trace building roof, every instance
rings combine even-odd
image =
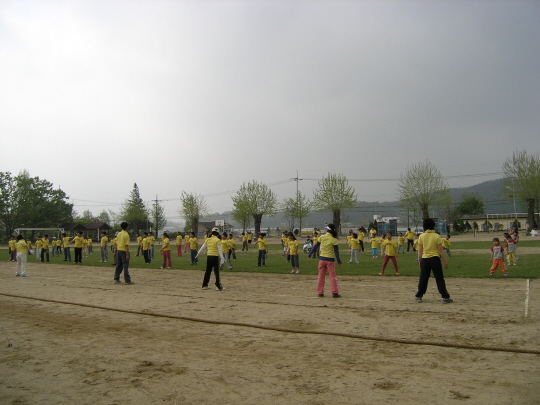
[[[103,222],[92,222],[94,223],[90,223],[85,226],[86,230],[110,230],[111,228],[107,223]]]
[[[83,231],[87,229],[81,224],[79,223],[64,223],[66,224],[62,224],[61,228],[62,228],[66,231]]]

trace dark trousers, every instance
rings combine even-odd
[[[217,288],[222,289],[220,281],[219,258],[218,256],[207,256],[207,260],[206,269],[204,277],[202,286],[207,287],[209,283],[211,274],[213,269],[216,279],[215,284]]]
[[[258,266],[265,266],[265,262],[266,252],[265,250],[259,250],[258,253]]]
[[[46,261],[49,262],[49,249],[42,249],[41,254],[41,261],[43,262],[46,255]]]
[[[360,249],[358,249],[362,252],[364,252],[364,243],[363,241],[359,241],[359,243]]]
[[[242,245],[242,251],[248,251],[248,242],[246,241],[244,241]]]
[[[66,261],[71,260],[71,254],[70,247],[65,247],[64,250],[64,261]]]
[[[150,254],[150,250],[143,250],[143,255],[145,263],[145,264],[149,264],[151,263]]]
[[[191,258],[191,264],[196,264],[198,262],[198,258],[196,258],[198,251],[196,249],[192,249],[190,250]]]
[[[82,248],[76,247],[74,249],[75,255],[74,253],[75,259],[75,263],[82,263]]]
[[[435,256],[428,258],[421,258],[420,267],[420,274],[418,286],[418,292],[416,293],[416,297],[422,297],[426,293],[429,280],[432,271],[436,281],[437,287],[440,294],[442,298],[450,298],[450,295],[446,289],[446,288],[440,256]]]
[[[413,251],[415,251],[414,246],[414,240],[412,239],[407,239],[407,250],[408,252],[411,247],[413,248]]]
[[[116,262],[117,264],[115,269],[114,280],[119,281],[121,273],[124,272],[124,279],[127,283],[131,282],[131,279],[128,268],[129,268],[129,261],[127,258],[127,252],[122,250],[117,250],[117,257]]]

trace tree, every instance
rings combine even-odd
[[[263,215],[275,215],[278,203],[275,193],[266,185],[253,180],[247,183],[243,183],[236,195],[232,197],[233,203],[233,218],[241,217],[243,215],[252,215],[255,228],[255,234],[259,234]]]
[[[73,205],[69,203],[67,195],[60,189],[54,189],[52,184],[46,180],[42,180],[38,177],[30,177],[29,172],[25,170],[18,175],[14,177],[8,172],[0,172],[0,218],[4,224],[7,234],[11,235],[15,228],[22,227],[43,228],[60,226],[62,223],[72,221]]]
[[[182,204],[179,214],[186,220],[186,226],[185,231],[189,232],[188,225],[192,226],[190,227],[191,231],[198,233],[199,218],[209,215],[209,208],[204,197],[199,194],[189,193],[182,191],[180,199]]]
[[[81,223],[82,225],[86,225],[96,220],[90,210],[85,210],[82,215],[81,217],[77,217],[75,218],[75,222]]]
[[[128,222],[133,232],[138,233],[142,226],[148,222],[148,211],[144,202],[140,196],[139,188],[135,182],[129,197],[122,205],[120,210],[119,219],[122,221]]]
[[[97,221],[106,223],[110,225],[112,225],[111,217],[107,211],[103,210],[96,218]]]
[[[456,208],[457,213],[461,216],[466,215],[477,215],[484,214],[484,204],[482,200],[471,194],[466,193],[462,196],[462,200]]]
[[[302,228],[302,219],[308,216],[311,211],[312,202],[303,194],[299,191],[296,192],[296,198],[289,198],[285,199],[282,205],[282,209],[284,213],[285,217],[293,219],[298,219],[300,232]]]
[[[502,167],[504,173],[506,177],[503,181],[504,186],[512,190],[514,195],[521,199],[525,200],[527,209],[527,218],[528,226],[527,231],[530,232],[533,228],[537,227],[536,219],[534,215],[535,209],[535,203],[540,199],[540,158],[538,154],[529,154],[524,150],[514,152],[512,158],[507,158]]]
[[[436,167],[430,162],[426,160],[426,162],[413,165],[407,168],[406,172],[401,174],[398,184],[399,194],[399,198],[403,207],[419,206],[423,219],[430,217],[429,212],[430,206],[443,206],[449,203],[450,197],[447,182]]]
[[[357,195],[353,187],[349,185],[347,177],[342,174],[336,174],[328,173],[328,175],[318,182],[318,189],[314,191],[312,207],[319,212],[327,211],[331,211],[333,215],[332,223],[336,226],[336,230],[341,231],[341,214],[344,209],[353,208],[357,201]]]
[[[155,237],[158,238],[158,232],[161,228],[162,231],[166,226],[167,220],[165,216],[164,208],[157,199],[153,201],[152,207],[150,211],[150,215],[155,233]]]
[[[243,202],[239,201],[235,206],[232,212],[232,218],[242,226],[243,232],[246,232],[247,228],[252,225],[253,221],[253,217],[251,211],[248,206],[247,202]]]

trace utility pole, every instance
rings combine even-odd
[[[296,201],[297,205],[296,207],[298,211],[299,209],[299,181],[303,180],[304,179],[300,179],[298,173],[298,169],[296,172],[297,175],[296,178],[291,179],[295,181],[296,181]],[[302,221],[300,217],[299,219],[299,230],[300,238],[302,235]],[[292,230],[294,234],[294,220],[295,218],[293,217],[293,228]]]

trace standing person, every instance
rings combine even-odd
[[[298,242],[292,231],[288,234],[287,249],[286,254],[290,259],[292,269],[290,273],[293,274],[300,274],[299,267]]]
[[[88,257],[88,242],[87,237],[84,237],[83,240],[83,257],[86,258]]]
[[[362,229],[363,228],[358,228],[359,249],[359,252],[364,252],[364,242],[365,234]]]
[[[43,245],[42,239],[38,237],[36,237],[36,260],[40,261],[41,259],[41,253]]]
[[[202,285],[202,290],[209,290],[209,285],[210,277],[213,269],[215,276],[215,280],[216,290],[221,291],[225,289],[222,285],[220,279],[220,257],[222,265],[225,261],[222,251],[221,240],[219,236],[219,229],[215,227],[211,230],[211,234],[200,249],[196,256],[196,258],[207,250],[207,258],[206,269]]]
[[[226,264],[227,262],[228,270],[232,270],[233,269],[232,265],[230,261],[231,254],[230,249],[230,243],[228,238],[228,234],[225,232],[223,232],[221,240],[222,251]],[[220,267],[221,270],[223,267],[223,262]]]
[[[51,242],[51,254],[54,258],[57,254],[57,242],[56,237],[53,237],[52,241]]]
[[[150,255],[151,259],[153,259],[155,258],[154,251],[155,238],[152,232],[149,232],[150,244]]]
[[[143,249],[142,248],[142,238],[139,233],[136,234],[137,246],[137,251],[136,256],[140,256],[140,253],[141,255]]]
[[[22,235],[18,235],[15,244],[14,252],[16,255],[16,260],[17,264],[16,271],[16,276],[28,277],[28,275],[25,271],[25,268],[27,260],[28,250],[28,246]]]
[[[490,269],[490,276],[493,276],[497,268],[500,267],[502,272],[503,272],[504,276],[508,276],[508,273],[504,263],[504,248],[500,244],[499,238],[492,238],[493,245],[490,250],[491,252],[492,265]]]
[[[195,234],[195,232],[191,232],[189,242],[190,240],[190,249],[191,261],[191,265],[196,265],[198,262],[197,254],[198,248],[198,239]]]
[[[188,232],[185,232],[184,239],[184,253],[188,253],[190,248],[189,239],[190,238]]]
[[[350,261],[347,263],[359,263],[359,259],[358,255],[359,251],[359,241],[358,234],[353,232],[350,239],[349,238],[351,256]]]
[[[17,242],[14,236],[11,236],[8,242],[8,252],[10,260],[8,261],[16,261],[16,244]]]
[[[151,257],[150,250],[151,238],[150,240],[149,235],[146,231],[143,234],[143,255],[145,264],[151,264]]]
[[[517,255],[517,249],[520,237],[519,238],[519,233],[517,228],[513,228],[510,234],[510,235],[515,242],[515,260],[518,261],[519,259],[519,257]]]
[[[340,298],[338,282],[335,271],[335,261],[337,260],[339,268],[342,265],[339,254],[337,235],[334,224],[329,223],[326,227],[327,232],[323,235],[319,237],[318,241],[311,250],[308,256],[308,261],[320,246],[320,251],[318,267],[318,277],[317,292],[319,297],[324,297],[324,289],[326,273],[327,271],[329,275],[331,291],[334,298]]]
[[[128,232],[127,233],[128,223],[122,221],[121,226],[122,231],[120,231],[116,238],[117,250],[117,264],[115,270],[114,276],[114,280],[116,284],[121,284],[120,276],[123,271],[124,275],[125,284],[130,285],[135,284],[131,279],[129,272],[129,262],[130,258],[129,247],[130,238]]]
[[[244,231],[242,234],[242,251],[248,251],[247,235]]]
[[[405,232],[405,236],[407,239],[407,251],[408,253],[411,247],[413,248],[413,251],[415,251],[414,246],[414,242],[415,232],[410,229],[412,228],[406,228],[408,229],[406,233]]]
[[[234,234],[230,233],[228,239],[229,247],[230,251],[230,255],[232,255],[234,261],[236,261],[236,255],[235,250],[236,252],[236,247],[233,235]]]
[[[252,241],[253,235],[251,231],[248,231],[247,236],[247,238],[248,246],[252,244]],[[247,248],[246,249],[247,251]]]
[[[93,250],[92,237],[90,236],[87,237],[88,249],[88,254],[92,254],[93,252]]]
[[[384,275],[385,269],[387,264],[389,260],[392,260],[393,265],[395,270],[395,274],[398,275],[400,274],[398,269],[397,258],[397,252],[396,254],[397,247],[397,243],[392,240],[392,235],[391,231],[386,233],[386,238],[381,244],[384,248],[385,253],[381,271],[378,275]]]
[[[442,245],[443,249],[449,258],[450,256],[451,258],[450,247],[451,244],[450,239],[450,234],[447,234],[446,238],[442,239]]]
[[[66,233],[62,233],[62,237],[64,250],[64,260],[62,261],[71,261],[71,253],[69,243],[70,245],[70,239],[67,235]]]
[[[82,231],[79,231],[77,236],[76,236],[68,243],[74,243],[74,250],[75,264],[82,264],[82,255],[83,245],[84,239],[82,235]]]
[[[317,245],[320,234],[317,230],[317,228],[314,228],[314,230],[312,240],[313,246]],[[317,258],[318,257],[319,257],[320,252],[319,247],[315,253]]]
[[[266,237],[266,233],[260,233],[260,235],[256,242],[258,245],[258,256],[257,267],[265,267],[265,263],[266,255],[268,252],[267,242]]]
[[[516,266],[517,265],[515,257],[516,243],[512,237],[507,233],[504,234],[505,238],[504,240],[507,248],[507,254],[508,266],[512,265]]]
[[[172,268],[172,264],[170,248],[170,240],[168,234],[166,232],[162,234],[162,247],[159,252],[163,255],[163,263],[161,268],[160,266],[160,269],[164,269],[165,267],[169,269]]]
[[[405,243],[405,238],[402,233],[399,233],[398,236],[398,249],[397,253],[405,253],[404,245]]]
[[[49,262],[49,243],[48,236],[46,233],[42,239],[41,261],[43,263],[46,256],[46,261]]]
[[[376,233],[371,235],[371,243],[372,259],[378,259],[378,255],[379,243],[380,241]]]
[[[118,232],[116,232],[114,237],[111,242],[111,251],[113,255],[113,261],[112,265],[115,266],[116,266],[117,262],[117,240]]]
[[[177,231],[176,242],[177,257],[181,257],[182,255],[182,243],[183,239],[182,235],[178,232]]]
[[[100,243],[101,259],[100,263],[104,263],[108,262],[108,249],[107,244],[108,246],[108,238],[106,234],[106,232],[102,232],[101,235]]]
[[[444,304],[453,302],[446,288],[441,262],[442,257],[445,269],[448,269],[448,261],[442,247],[442,239],[435,231],[435,221],[431,218],[424,218],[423,223],[424,232],[418,237],[418,253],[420,260],[420,274],[418,286],[418,290],[415,296],[416,302],[422,302],[422,296],[426,293],[429,279],[432,271],[435,278],[438,290],[441,295]]]

